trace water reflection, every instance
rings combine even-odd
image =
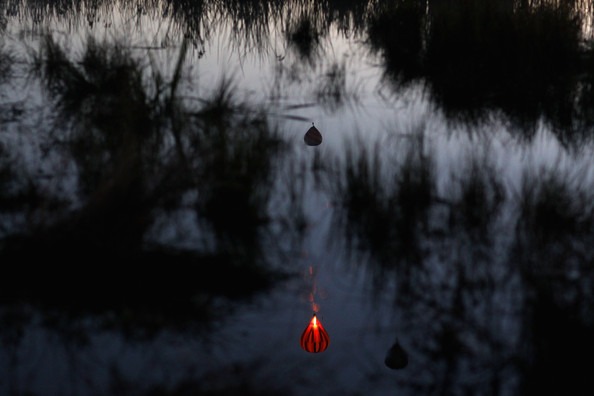
[[[591,180],[583,177],[579,170],[550,167],[535,174],[527,172],[520,181],[520,189],[514,192],[505,189],[505,176],[483,156],[470,161],[464,172],[457,174],[444,185],[441,173],[435,167],[437,151],[424,144],[427,132],[421,127],[415,132],[422,134],[397,152],[392,146],[377,148],[375,152],[360,151],[347,157],[339,177],[332,176],[335,200],[340,203],[335,224],[340,224],[347,244],[360,252],[352,258],[371,274],[375,298],[379,300],[391,296],[395,310],[401,312],[409,336],[407,344],[414,353],[416,370],[400,382],[412,392],[428,392],[435,386],[453,394],[464,389],[474,393],[489,386],[485,394],[536,394],[548,387],[562,391],[565,381],[556,378],[540,381],[547,372],[551,377],[558,362],[583,352],[573,343],[557,348],[543,347],[559,343],[560,329],[570,325],[578,337],[592,327],[592,298],[586,289],[592,280],[592,252],[588,249],[594,238]],[[572,384],[566,386],[574,391],[576,382],[590,391],[584,370],[573,359],[564,375]],[[554,326],[546,313],[561,315]],[[592,341],[580,340],[589,351]]]
[[[323,139],[321,134],[317,128],[316,129],[312,122],[312,127],[310,127],[304,136],[304,140],[307,145],[310,146],[317,146],[321,144]]]
[[[396,370],[405,368],[408,364],[408,356],[406,352],[402,347],[397,338],[394,343],[388,351],[385,358],[384,363],[388,368]]]
[[[343,60],[323,60],[334,52],[333,44],[336,34],[362,43],[360,47],[369,49],[366,55],[373,62],[372,52],[381,58],[386,78],[398,94],[418,83],[424,86],[434,103],[440,107],[451,120],[475,123],[489,120],[493,114],[504,114],[522,137],[532,137],[541,118],[551,124],[565,143],[570,143],[572,136],[587,136],[592,126],[590,91],[592,77],[590,36],[583,27],[583,21],[588,18],[589,3],[530,2],[502,0],[488,2],[469,0],[451,2],[413,0],[368,2],[331,1],[323,4],[298,1],[177,1],[150,2],[139,0],[133,3],[118,3],[117,10],[140,24],[143,19],[153,21],[157,45],[166,47],[177,43],[185,36],[203,55],[214,34],[228,35],[229,47],[243,59],[247,57],[284,61],[287,56],[295,58],[289,65],[278,65],[289,78],[285,83],[304,81],[317,65],[329,64],[322,73],[326,78],[311,94],[321,103],[327,103],[331,111],[342,105],[345,97],[345,68]],[[17,5],[7,17],[31,18],[34,24],[55,23],[66,18],[70,26],[78,24],[117,23],[109,14],[111,10],[101,2],[91,0],[79,3],[52,1],[28,2]],[[166,28],[154,22],[159,18],[171,19]]]
[[[368,33],[371,47],[382,54],[387,77],[399,88],[417,80],[424,83],[434,102],[453,120],[473,123],[487,121],[493,112],[501,112],[517,127],[520,137],[533,137],[536,124],[542,117],[554,127],[562,140],[568,143],[574,135],[582,135],[591,128],[589,101],[581,94],[583,86],[588,87],[591,52],[581,29],[581,19],[584,15],[572,7],[570,3],[522,2],[519,8],[514,1],[470,1],[429,2],[426,10],[423,2],[403,1],[383,9],[372,15]]]
[[[310,16],[305,15],[298,19],[294,22],[294,26],[287,26],[286,33],[289,47],[294,49],[303,60],[307,61],[315,56],[319,56],[317,52],[317,48],[321,38],[321,34],[313,24],[312,19]]]
[[[126,352],[138,345],[157,350],[165,333],[185,348],[193,342],[229,344],[237,336],[240,347],[227,347],[226,364],[216,377],[210,355],[176,350],[175,356],[201,356],[185,364],[204,368],[165,389],[138,386],[117,368],[104,374],[111,361],[89,370],[92,376],[111,378],[115,389],[136,388],[138,393],[227,390],[232,394],[290,393],[300,378],[278,368],[300,360],[291,354],[298,335],[282,338],[303,324],[286,322],[265,329],[250,303],[254,296],[277,286],[303,263],[295,259],[305,243],[323,258],[321,269],[334,268],[332,288],[353,272],[359,283],[337,297],[335,317],[359,319],[345,307],[355,299],[362,305],[370,293],[381,317],[398,316],[385,327],[399,338],[384,356],[389,341],[375,343],[369,377],[359,384],[328,381],[334,392],[367,390],[386,368],[405,368],[405,378],[383,382],[379,392],[512,395],[545,393],[592,394],[587,362],[594,349],[592,341],[594,216],[591,173],[592,55],[590,39],[581,29],[582,16],[575,8],[543,2],[337,1],[145,1],[117,3],[116,9],[137,27],[154,17],[155,38],[149,51],[125,40],[84,38],[70,48],[57,39],[84,25],[93,33],[118,20],[109,10],[113,2],[42,1],[19,3],[0,17],[2,27],[24,32],[1,38],[20,52],[0,45],[0,82],[3,86],[0,108],[0,256],[5,273],[0,286],[0,314],[3,355],[0,366],[20,370],[40,335],[58,335],[75,361],[90,350],[121,342]],[[422,86],[423,100],[434,104],[416,125],[409,106],[389,108],[396,120],[387,137],[376,133],[377,120],[369,115],[361,142],[341,152],[332,132],[325,137],[328,144],[312,151],[303,147],[301,125],[294,130],[300,144],[291,144],[291,122],[318,119],[310,113],[337,114],[358,95],[352,84],[357,56],[386,72],[377,90],[400,98]],[[213,51],[208,41],[228,42],[242,60],[253,54],[264,67],[273,94],[241,99],[242,81],[222,76],[217,80],[200,67]],[[324,376],[350,370],[365,357],[349,328],[333,325],[333,348],[315,357]],[[532,139],[550,124],[559,140],[575,151],[560,151],[569,164],[552,162],[538,143],[509,139],[505,125],[517,136]],[[268,354],[261,364],[253,364],[242,335],[253,322],[258,330],[257,350],[262,351],[262,335],[286,361],[277,365]],[[39,107],[28,103],[23,113],[7,87],[17,80],[33,90],[40,86]],[[340,39],[357,48],[342,58],[335,43]],[[325,350],[329,339],[313,335],[313,350]],[[276,125],[269,120],[280,110],[291,112]],[[542,157],[544,169],[523,159],[531,155]],[[272,372],[267,381],[256,381],[258,370]],[[307,85],[306,101],[292,88]],[[219,321],[239,311],[226,328]],[[23,52],[20,41],[39,49]],[[43,34],[31,41],[30,27]],[[314,126],[307,134],[323,139]],[[154,46],[163,47],[163,65]],[[100,394],[91,385],[83,393]],[[403,117],[413,128],[400,128]],[[195,75],[209,81],[201,87]],[[468,153],[455,146],[469,144]]]
[[[32,69],[40,79],[55,110],[52,130],[47,139],[48,148],[76,181],[75,187],[65,194],[58,190],[64,176],[61,172],[51,175],[52,184],[28,174],[22,163],[2,157],[2,212],[9,217],[28,219],[18,227],[2,220],[2,261],[17,280],[3,287],[7,301],[23,299],[64,312],[67,319],[82,320],[92,311],[106,324],[157,334],[162,327],[183,327],[201,322],[214,312],[209,300],[215,296],[240,299],[270,286],[275,276],[265,263],[265,231],[271,223],[267,214],[276,160],[283,150],[283,143],[262,117],[235,100],[230,83],[223,81],[219,89],[199,106],[191,107],[180,99],[177,91],[186,47],[181,47],[174,75],[169,80],[157,69],[146,71],[128,49],[89,39],[80,59],[71,59],[63,48],[47,35]],[[192,219],[193,247],[174,245],[163,239],[169,230],[178,226],[178,219]],[[241,277],[245,283],[239,285],[228,282],[226,273]],[[87,280],[86,270],[94,273],[92,286]],[[160,275],[165,262],[171,269]],[[73,302],[68,295],[78,295]]]

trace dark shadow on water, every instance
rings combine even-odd
[[[419,83],[451,121],[475,124],[489,121],[493,115],[503,115],[520,138],[533,138],[539,121],[543,120],[553,127],[562,142],[569,145],[576,139],[590,138],[594,122],[592,96],[593,55],[591,38],[582,30],[591,2],[561,2],[498,0],[483,1],[475,0],[439,1],[409,0],[366,2],[337,0],[320,3],[305,3],[300,1],[254,0],[247,1],[227,0],[170,0],[161,2],[141,1],[119,5],[131,15],[151,14],[156,18],[173,17],[171,29],[203,51],[213,32],[222,28],[230,32],[229,46],[244,56],[283,58],[286,54],[276,52],[275,36],[285,37],[288,52],[294,52],[299,63],[310,67],[291,66],[295,80],[303,79],[317,59],[325,56],[323,48],[330,47],[329,38],[335,28],[344,36],[359,40],[380,57],[388,84],[398,92]],[[69,22],[90,25],[101,22],[107,6],[103,1],[88,0],[79,2],[46,0],[14,4],[14,11],[6,12],[6,18],[30,18],[39,25],[56,18],[68,18]],[[333,97],[324,92],[323,100]]]
[[[526,172],[520,190],[512,193],[505,188],[503,177],[487,157],[470,157],[464,171],[452,176],[445,185],[434,176],[434,153],[431,148],[423,148],[423,131],[420,127],[408,144],[403,138],[394,147],[386,145],[373,151],[353,150],[342,165],[328,172],[330,190],[337,205],[335,224],[343,231],[347,251],[353,251],[352,265],[370,275],[371,296],[379,301],[392,300],[402,327],[395,330],[408,335],[406,344],[410,363],[398,383],[412,394],[436,392],[440,394],[539,395],[547,389],[581,395],[592,393],[593,387],[584,360],[594,347],[594,342],[587,337],[594,325],[594,295],[591,288],[594,277],[594,256],[590,247],[594,242],[594,219],[592,185],[579,171],[565,171],[553,166],[545,171]],[[395,358],[391,363],[399,368],[404,362]]]
[[[408,364],[408,356],[406,352],[397,339],[396,339],[394,343],[390,348],[387,353],[384,361],[385,365],[391,369],[396,370],[404,369]]]
[[[579,74],[582,67],[582,53],[580,49],[580,21],[569,7],[544,5],[518,10],[506,6],[504,2],[461,1],[454,7],[435,8],[427,46],[426,67],[427,77],[437,101],[442,104],[448,113],[457,114],[465,109],[487,110],[500,109],[521,126],[536,121],[543,113],[555,126],[566,127],[571,119],[571,98],[577,88],[575,79]]]
[[[278,156],[284,151],[281,140],[266,122],[263,113],[240,102],[234,95],[233,85],[225,80],[214,93],[197,104],[188,104],[178,99],[177,92],[186,46],[181,47],[174,74],[169,80],[156,69],[149,69],[122,46],[105,44],[90,38],[80,59],[75,59],[49,35],[44,39],[32,65],[32,72],[40,78],[56,114],[49,138],[53,143],[52,150],[64,160],[74,162],[76,186],[71,195],[63,196],[45,186],[4,150],[0,151],[0,204],[4,219],[21,216],[27,220],[16,230],[8,221],[1,221],[0,259],[5,275],[1,294],[3,303],[30,302],[49,314],[56,311],[73,321],[95,315],[107,327],[121,328],[132,334],[156,334],[161,330],[206,324],[215,311],[222,313],[226,310],[210,303],[216,298],[242,301],[258,292],[268,289],[284,276],[268,267],[267,256],[275,249],[267,243],[270,221],[268,209]],[[200,243],[192,250],[161,243],[151,236],[160,232],[156,224],[179,213],[193,220],[193,229]],[[160,227],[176,227],[170,220]],[[61,173],[53,181],[59,184]]]
[[[430,206],[435,195],[434,186],[434,168],[433,159],[425,155],[423,135],[419,135],[403,141],[404,159],[400,161],[393,158],[393,167],[380,160],[379,145],[374,152],[352,148],[348,151],[344,168],[332,175],[330,185],[343,210],[334,219],[335,227],[345,231],[348,247],[369,252],[380,264],[373,278],[379,289],[385,279],[384,272],[394,270],[398,273],[402,272],[403,289],[409,287],[407,271],[418,263],[424,255],[419,236],[426,230]],[[387,184],[383,176],[390,180]],[[387,170],[390,176],[384,176]]]
[[[0,85],[8,81],[10,77],[12,69],[12,63],[14,62],[14,58],[9,50],[6,49],[3,40],[0,44]]]
[[[316,20],[304,14],[302,17],[286,27],[286,38],[290,48],[294,48],[295,50],[304,61],[309,61],[312,57],[317,56],[317,47],[321,38],[321,34],[318,29],[314,24]]]
[[[116,370],[112,370],[110,381],[110,395],[166,396],[281,396],[294,394],[290,389],[271,386],[263,386],[254,379],[260,369],[266,366],[266,361],[258,361],[230,365],[221,369],[210,371],[196,379],[190,379],[182,381],[174,386],[159,385],[153,386],[145,386],[126,379],[123,375]]]
[[[581,22],[584,15],[574,9],[571,2],[554,5],[544,2],[527,3],[503,0],[489,1],[468,0],[454,1],[430,1],[425,8],[425,1],[405,0],[371,14],[368,32],[370,46],[382,55],[387,76],[398,89],[414,82],[422,82],[430,93],[433,101],[441,107],[450,120],[474,123],[488,121],[493,112],[503,114],[522,138],[531,138],[535,132],[537,122],[544,118],[554,129],[562,142],[570,143],[574,137],[581,138],[590,135],[592,122],[589,96],[580,94],[584,87],[589,87],[591,78],[591,49],[587,38],[582,35]]]
[[[15,102],[7,93],[8,89],[7,89],[14,75],[14,65],[16,58],[12,50],[8,48],[4,41],[4,37],[0,37],[0,127],[7,123],[17,121],[22,113],[22,103]],[[0,34],[1,32],[2,21],[0,18]]]
[[[218,298],[225,298],[231,301],[240,301],[269,288],[277,281],[283,279],[280,275],[235,264],[234,258],[221,255],[200,255],[190,251],[158,250],[124,254],[103,254],[86,250],[81,251],[72,246],[52,246],[59,251],[39,245],[28,246],[24,245],[22,250],[1,252],[4,265],[1,298],[3,306],[25,302],[34,306],[44,315],[47,321],[60,319],[62,325],[69,326],[93,318],[98,324],[85,331],[116,330],[132,338],[150,338],[165,330],[202,332],[210,320],[219,319],[229,308],[214,302]],[[233,279],[242,279],[240,284]]]
[[[405,85],[418,78],[422,77],[422,67],[427,18],[425,4],[419,1],[397,1],[392,3],[384,2],[370,15],[367,28],[369,46],[375,51],[380,53],[383,59],[387,76],[398,85]]]

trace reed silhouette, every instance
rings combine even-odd
[[[256,54],[262,58],[285,55],[276,53],[275,37],[285,37],[288,49],[294,51],[302,64],[324,57],[331,30],[336,28],[344,36],[357,38],[382,60],[387,83],[397,91],[418,84],[429,93],[433,102],[441,108],[452,121],[470,123],[488,122],[492,114],[503,114],[515,128],[520,137],[532,138],[539,120],[543,119],[551,125],[564,143],[571,144],[573,137],[589,137],[593,121],[591,96],[592,56],[591,38],[583,27],[592,3],[587,0],[566,2],[495,0],[428,1],[412,0],[362,2],[334,0],[322,3],[295,0],[287,2],[272,0],[203,0],[197,1],[177,0],[159,1],[140,0],[118,4],[122,11],[132,16],[138,12],[171,17],[168,30],[189,40],[202,54],[214,31],[223,30],[230,33],[229,46],[242,55]],[[108,3],[94,0],[78,2],[40,0],[32,2],[18,2],[5,18],[31,18],[35,25],[61,18],[83,25],[97,23],[110,12]],[[311,68],[291,68],[301,75],[293,80],[304,79]],[[332,98],[324,94],[322,99]]]
[[[445,183],[435,175],[435,148],[424,145],[426,129],[421,126],[406,130],[394,130],[399,150],[385,144],[372,150],[351,150],[345,161],[328,172],[330,190],[336,203],[335,224],[343,233],[347,248],[355,251],[351,260],[370,277],[372,297],[381,301],[392,299],[395,310],[406,318],[403,329],[424,329],[407,340],[408,351],[419,369],[409,372],[401,384],[411,392],[440,390],[445,394],[454,394],[462,390],[487,394],[538,394],[548,387],[558,390],[567,389],[584,395],[591,391],[586,370],[573,356],[585,356],[594,344],[584,337],[592,326],[591,306],[594,301],[586,285],[592,280],[594,257],[588,248],[594,241],[591,181],[579,170],[565,171],[553,165],[545,170],[526,169],[519,191],[509,190],[502,176],[485,154],[469,156],[464,165]],[[557,368],[558,361],[571,360],[567,367]],[[566,343],[559,340],[570,338],[570,332],[577,336]],[[475,374],[482,378],[467,382]]]
[[[375,13],[371,13],[368,29],[369,44],[383,57],[387,77],[398,87],[406,87],[413,83],[421,83],[430,94],[433,101],[443,109],[451,120],[474,123],[487,121],[493,112],[502,112],[517,129],[520,136],[529,138],[534,134],[536,124],[542,117],[556,129],[559,137],[568,143],[572,134],[580,136],[591,122],[589,118],[589,100],[581,95],[582,88],[590,78],[590,46],[582,45],[591,38],[583,35],[581,21],[586,15],[571,2],[565,3],[463,0],[446,2],[430,1],[426,9],[423,1],[406,0],[393,3],[389,8],[377,8]]]
[[[79,320],[93,313],[115,327],[153,334],[167,327],[182,328],[202,323],[212,314],[208,302],[217,295],[239,301],[270,286],[280,275],[269,269],[262,251],[266,246],[266,229],[270,223],[268,208],[276,158],[282,151],[281,142],[260,112],[235,99],[232,86],[227,80],[199,105],[189,107],[177,95],[186,47],[182,45],[172,77],[167,77],[139,60],[120,44],[110,44],[89,38],[80,59],[73,58],[48,34],[32,64],[32,72],[40,78],[56,113],[50,136],[55,152],[76,165],[76,187],[68,197],[42,190],[34,177],[16,169],[17,164],[2,151],[0,199],[3,213],[24,213],[29,221],[19,230],[2,221],[1,255],[3,266],[17,281],[3,283],[2,299],[4,303],[24,298],[50,310],[63,309],[67,317]],[[167,216],[189,210],[195,218],[195,228],[201,242],[195,249],[180,248],[162,243],[153,238],[159,218],[167,224]],[[245,281],[240,285],[229,281],[230,274],[238,275]],[[198,197],[189,201],[183,197],[196,192]]]

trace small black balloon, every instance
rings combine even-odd
[[[309,146],[316,146],[321,144],[323,139],[321,134],[318,129],[314,126],[312,124],[312,126],[306,133],[304,137],[304,139],[305,143]]]
[[[397,339],[389,350],[384,361],[386,366],[391,369],[401,369],[405,368],[408,364],[408,355],[404,349],[399,344]]]

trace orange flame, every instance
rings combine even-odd
[[[317,353],[322,352],[327,349],[329,342],[329,337],[322,325],[317,318],[315,312],[309,324],[302,334],[300,340],[300,344],[303,349],[308,352],[313,353]]]

